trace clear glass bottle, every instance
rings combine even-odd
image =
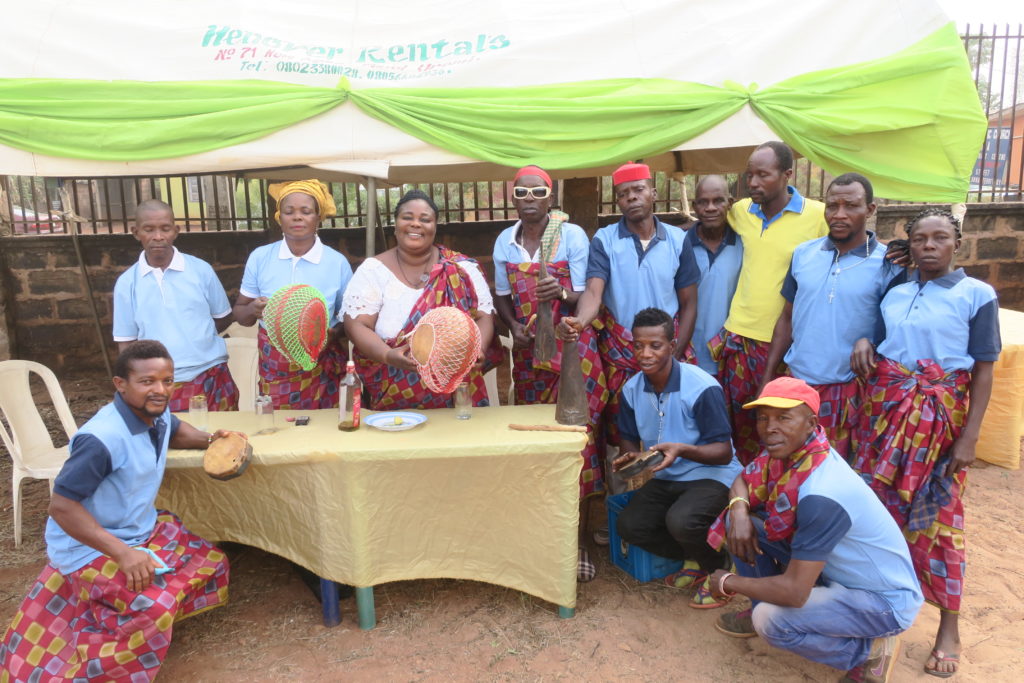
[[[362,383],[355,370],[355,364],[350,359],[346,366],[346,375],[342,378],[339,388],[339,418],[338,429],[342,431],[356,431],[360,426],[360,422]]]
[[[455,389],[454,398],[455,418],[461,420],[470,419],[472,415],[472,398],[469,383],[463,382]]]
[[[254,435],[270,434],[275,432],[274,423],[274,413],[272,397],[268,395],[260,394],[255,399],[255,413],[257,417],[257,424],[258,428]]]

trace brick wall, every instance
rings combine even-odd
[[[79,367],[102,368],[99,346],[70,236],[0,237],[0,358],[5,357],[6,344],[12,357],[36,360],[58,371]],[[973,275],[989,282],[999,291],[1002,305],[1024,311],[1024,203],[969,205],[960,262]],[[87,235],[79,238],[94,294],[108,351],[112,356],[115,348],[111,338],[111,302],[113,285],[118,275],[138,258],[139,244],[129,235]],[[263,232],[182,233],[175,244],[182,250],[212,263],[231,299],[236,297],[247,254],[268,240]],[[498,233],[512,221],[491,221],[443,225],[439,230],[438,241],[478,259],[488,276],[492,280],[491,252]],[[362,260],[364,245],[362,230],[324,229],[321,234],[324,241],[348,256],[354,267]],[[902,227],[920,206],[886,206],[880,208],[876,226],[882,239],[903,236]],[[378,236],[378,249],[394,244],[388,229],[383,240]],[[618,217],[600,216],[599,224],[607,224]],[[665,216],[666,220],[678,224],[679,216]]]
[[[957,265],[962,266],[972,276],[990,283],[998,291],[1001,307],[1024,311],[1024,203],[969,203],[963,227],[963,242],[957,257]],[[907,237],[904,228],[906,221],[924,207],[917,205],[880,206],[877,218],[877,231],[882,240]]]

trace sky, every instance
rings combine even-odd
[[[1001,26],[1009,22],[1014,29],[1019,24],[1024,23],[1024,3],[1019,0],[938,0],[938,4],[942,7],[949,16],[957,22],[958,27],[962,27],[969,23],[973,26],[984,24],[990,25],[994,22]]]

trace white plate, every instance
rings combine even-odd
[[[392,411],[388,412],[377,413],[364,417],[364,422],[368,425],[374,428],[385,431],[402,431],[414,428],[426,422],[428,417],[420,413],[409,412],[405,411]]]

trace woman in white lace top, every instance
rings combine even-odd
[[[371,409],[429,408],[450,407],[452,395],[431,393],[421,382],[407,344],[397,342],[412,329],[423,314],[437,306],[454,306],[468,313],[480,328],[485,356],[500,358],[500,353],[494,346],[493,299],[478,264],[464,255],[434,243],[438,209],[429,196],[417,189],[405,194],[395,208],[396,247],[364,261],[356,271],[346,289],[342,308],[346,334],[354,343],[357,369],[368,391]],[[476,405],[487,405],[482,370],[478,365],[468,376]]]

